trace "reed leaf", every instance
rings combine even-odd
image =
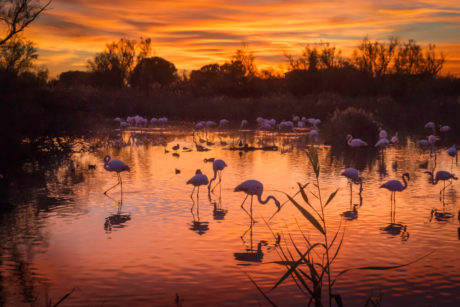
[[[327,206],[333,199],[336,195],[339,189],[338,188],[335,192],[331,193],[324,207],[328,207]]]
[[[273,289],[274,289],[285,280],[288,276],[292,274],[301,263],[302,261],[306,261],[305,257],[309,254],[311,250],[320,245],[319,243],[316,243],[305,252],[300,259],[293,264],[290,268],[280,279],[272,288]]]
[[[250,276],[250,275],[243,271],[250,280],[255,286],[258,290],[271,305],[276,307],[277,306],[264,292]]]
[[[289,200],[293,203],[296,207],[304,216],[311,224],[323,234],[325,234],[325,232],[323,228],[319,222],[314,218],[314,216],[296,202],[293,198],[288,195]]]

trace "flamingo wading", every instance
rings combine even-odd
[[[213,165],[214,177],[210,179],[208,187],[208,192],[210,191],[212,182],[213,181],[215,180],[218,175],[219,179],[218,177],[218,183],[216,184],[212,190],[213,191],[217,185],[221,183],[222,179],[222,170],[226,167],[227,167],[226,163],[222,160],[218,159],[213,161]]]
[[[116,184],[104,192],[104,194],[108,194],[106,193],[120,184],[122,188],[122,181],[121,177],[120,172],[126,171],[130,172],[130,170],[129,166],[122,161],[120,160],[111,160],[111,159],[110,155],[106,155],[104,158],[104,168],[106,171],[115,172],[117,173],[118,180],[117,184]]]
[[[397,180],[390,180],[380,186],[380,188],[385,188],[390,191],[391,191],[391,207],[392,217],[395,207],[395,202],[396,204],[395,198],[395,194],[396,192],[400,192],[406,189],[407,187],[407,183],[410,179],[410,177],[408,173],[404,173],[402,176],[403,183]],[[406,180],[407,177],[407,182]]]
[[[248,180],[238,185],[234,190],[234,192],[238,192],[242,191],[247,194],[241,205],[241,207],[250,217],[252,224],[254,221],[252,215],[252,208],[253,196],[256,195],[260,204],[265,204],[271,199],[273,199],[279,211],[280,209],[280,203],[274,196],[270,195],[264,200],[262,200],[263,187],[262,183],[256,180]],[[251,196],[250,214],[244,207],[244,204],[248,196]]]
[[[194,187],[190,196],[193,200],[193,194],[195,190],[195,188],[198,188],[197,191],[197,197],[198,199],[199,192],[199,187],[202,185],[208,185],[209,182],[207,177],[204,173],[203,175],[200,169],[197,169],[195,175],[189,180],[188,180],[186,184],[192,184]]]
[[[445,192],[446,187],[450,185],[452,184],[452,181],[446,186],[446,181],[451,179],[456,180],[458,179],[455,175],[447,171],[438,171],[433,179],[433,172],[426,171],[425,173],[429,175],[430,175],[430,183],[434,185],[436,185],[439,181],[443,181],[444,185],[444,186],[440,191],[440,199],[442,199],[443,192]]]

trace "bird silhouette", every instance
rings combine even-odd
[[[198,199],[199,191],[199,187],[203,185],[207,185],[209,183],[208,179],[206,175],[202,173],[200,169],[197,169],[195,175],[189,180],[188,180],[186,184],[192,184],[194,187],[190,196],[193,200],[193,194],[195,190],[196,187],[197,189],[197,197]]]
[[[359,196],[360,195],[361,195],[363,189],[362,188],[362,179],[363,178],[359,177],[359,171],[353,168],[348,168],[340,174],[348,179],[350,186],[350,207],[351,209],[352,201],[352,184],[359,184],[360,186]]]
[[[274,196],[270,195],[264,200],[262,200],[263,187],[262,183],[256,180],[248,180],[238,185],[234,190],[234,192],[238,192],[242,191],[247,194],[240,207],[250,216],[251,222],[255,223],[252,217],[252,206],[253,196],[256,195],[260,204],[265,204],[271,199],[273,199],[279,211],[280,209],[280,203]],[[244,204],[248,196],[251,196],[250,214],[244,207]]]
[[[222,180],[222,170],[228,165],[222,160],[218,159],[213,161],[213,165],[214,177],[210,179],[208,187],[208,193],[214,190],[216,186],[220,184]],[[212,190],[211,191],[211,186],[212,182],[216,179],[217,176],[219,176],[219,180]]]
[[[350,134],[348,134],[347,137],[347,143],[349,146],[354,148],[359,147],[364,147],[368,146],[368,144],[362,140],[358,138],[352,138],[354,137]]]
[[[130,172],[130,169],[128,165],[123,162],[119,160],[111,160],[111,159],[110,155],[106,155],[104,158],[104,169],[107,171],[112,172],[116,172],[117,174],[118,180],[117,184],[116,184],[104,192],[104,194],[108,194],[106,193],[120,184],[122,188],[122,181],[121,177],[120,172],[126,171]]]
[[[440,200],[442,199],[443,193],[448,186],[452,184],[452,180],[446,187],[446,181],[451,179],[456,180],[458,179],[455,175],[447,171],[440,171],[436,172],[436,174],[434,178],[433,177],[433,172],[425,171],[426,174],[430,175],[430,177],[429,181],[431,184],[436,185],[439,181],[443,181],[444,185],[444,186],[440,191]]]
[[[391,191],[391,208],[392,216],[394,216],[395,205],[396,201],[395,198],[395,194],[396,192],[400,192],[406,189],[407,188],[407,184],[406,177],[409,182],[410,178],[410,177],[408,173],[404,173],[402,176],[402,181],[403,179],[404,184],[397,180],[390,180],[380,186],[380,188],[385,188],[390,191]]]

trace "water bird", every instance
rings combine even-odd
[[[435,123],[431,121],[430,121],[426,123],[424,127],[428,129],[432,129],[434,133],[435,129]]]
[[[92,164],[89,164],[88,167],[89,170],[93,170],[96,169],[96,165]]]
[[[213,191],[217,185],[221,183],[222,179],[222,172],[225,167],[227,167],[227,164],[222,160],[218,159],[214,161],[213,160],[213,165],[214,177],[210,179],[208,187],[208,192],[209,192],[211,187],[212,181],[214,181],[216,179],[217,175],[219,176],[219,180],[218,182],[211,191]]]
[[[230,121],[226,119],[221,119],[219,122],[219,127],[222,128],[227,127],[230,123]]]
[[[358,138],[352,138],[354,137],[350,134],[348,134],[347,137],[347,144],[352,147],[354,148],[359,147],[364,147],[369,145],[364,141]]]
[[[358,204],[354,204],[353,207],[353,209],[348,211],[343,212],[341,215],[342,216],[346,219],[348,220],[352,220],[357,219],[358,215],[358,211],[357,210]]]
[[[394,144],[399,143],[399,141],[398,132],[396,132],[394,136],[390,139],[391,143]]]
[[[375,148],[379,148],[382,149],[386,147],[390,144],[389,140],[386,138],[380,138],[380,139],[374,146]]]
[[[242,120],[240,125],[240,129],[244,128],[248,125],[248,121],[246,120]]]
[[[205,158],[204,161],[206,163],[210,162],[214,162],[215,160],[215,158]]]
[[[180,154],[175,152],[172,154],[173,156],[179,158],[180,156]]]
[[[247,180],[242,183],[235,188],[233,192],[238,192],[242,191],[247,194],[240,207],[250,216],[251,222],[254,222],[252,215],[252,208],[253,196],[256,195],[260,204],[265,204],[271,199],[273,199],[279,211],[280,209],[280,203],[274,196],[270,195],[263,201],[261,197],[263,192],[263,184],[256,180]],[[250,213],[244,208],[244,204],[248,196],[251,196]]]
[[[408,173],[404,173],[402,176],[402,181],[403,179],[404,184],[397,180],[390,180],[380,186],[380,188],[385,188],[390,191],[391,191],[391,209],[392,211],[394,210],[396,201],[395,200],[395,193],[397,192],[401,192],[407,188],[407,184],[406,177],[409,182],[410,178],[410,177]]]
[[[453,162],[455,157],[456,163],[458,162],[458,153],[457,146],[454,144],[452,147],[448,148],[447,152],[450,157],[452,157],[451,171],[453,167]]]
[[[262,262],[263,257],[264,255],[262,251],[262,242],[259,242],[257,246],[257,250],[249,249],[249,248],[244,252],[239,252],[234,253],[235,260],[241,261],[256,262]]]
[[[179,149],[180,149],[180,145],[178,144],[172,147],[172,149],[176,151]]]
[[[208,179],[206,175],[202,173],[200,169],[197,169],[195,175],[191,179],[186,182],[186,184],[192,184],[194,187],[190,196],[193,200],[193,194],[195,190],[195,188],[198,188],[197,191],[197,198],[199,194],[199,188],[199,187],[203,185],[208,185],[209,183]]]
[[[361,195],[363,189],[362,188],[362,179],[363,178],[359,177],[359,171],[353,168],[348,168],[340,174],[348,179],[350,186],[350,204],[351,206],[352,192],[352,184],[358,184],[360,185],[360,189],[359,194]]]
[[[439,125],[440,129],[439,127],[440,132],[447,132],[451,131],[451,127],[447,125]]]
[[[380,139],[387,138],[387,134],[386,130],[380,129],[379,133],[379,137]]]
[[[180,174],[181,173],[180,169],[175,168],[175,174]]]
[[[111,160],[111,159],[110,155],[106,155],[104,158],[104,169],[107,171],[112,172],[116,172],[117,174],[118,179],[118,183],[113,186],[104,192],[104,194],[105,194],[112,189],[119,185],[122,187],[122,181],[120,173],[124,171],[126,171],[130,172],[130,167],[122,161],[120,160]]]
[[[452,213],[444,211],[440,211],[437,209],[433,209],[432,208],[431,213],[430,222],[434,216],[436,220],[441,222],[446,221],[453,217],[454,216]]]
[[[426,174],[430,175],[430,177],[429,182],[434,185],[436,185],[439,181],[443,181],[444,185],[444,186],[440,191],[440,200],[442,197],[442,192],[444,192],[447,186],[451,185],[452,183],[452,181],[446,186],[445,182],[448,180],[452,180],[450,179],[456,180],[458,179],[455,175],[447,171],[440,171],[436,172],[436,174],[434,178],[433,177],[433,172],[425,171]]]

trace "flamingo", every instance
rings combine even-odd
[[[222,174],[222,170],[226,167],[227,167],[226,163],[222,160],[218,159],[213,161],[213,165],[214,177],[209,181],[208,190],[208,194],[209,192],[211,187],[212,181],[214,181],[216,178],[218,174],[219,176],[219,181],[212,190],[213,191],[216,186],[221,183]]]
[[[439,128],[440,132],[447,132],[451,131],[451,127],[447,125],[439,125],[440,129]]]
[[[434,133],[435,129],[435,123],[431,121],[430,121],[426,123],[424,127],[428,129],[432,129]]]
[[[188,180],[186,184],[192,184],[194,187],[190,196],[193,200],[193,194],[196,188],[198,187],[197,193],[197,197],[198,199],[199,191],[199,187],[202,185],[206,185],[209,183],[208,179],[206,175],[202,173],[200,169],[197,169],[195,175],[189,180]]]
[[[368,146],[368,144],[362,140],[357,138],[353,139],[353,136],[350,134],[348,134],[347,137],[347,144],[352,147],[354,148],[359,147],[363,147]]]
[[[359,177],[359,171],[353,168],[348,168],[340,174],[348,179],[350,186],[350,206],[352,202],[352,184],[359,184],[360,186],[360,190],[359,194],[361,195],[362,191],[362,179],[363,178]]]
[[[108,194],[106,193],[120,184],[122,188],[122,181],[121,177],[120,172],[126,171],[130,172],[130,167],[126,164],[120,160],[111,160],[111,159],[110,155],[106,155],[104,158],[104,168],[106,171],[113,172],[113,171],[117,173],[118,180],[117,184],[116,184],[104,192],[104,194]]]
[[[390,180],[380,186],[380,188],[385,188],[391,191],[391,210],[393,213],[393,208],[395,208],[395,195],[396,191],[401,192],[407,188],[407,184],[406,177],[409,182],[410,178],[410,177],[408,173],[404,173],[402,176],[402,181],[403,179],[404,184],[397,180]]]
[[[389,145],[390,144],[389,140],[385,137],[386,138],[380,138],[380,139],[374,146],[375,148],[379,148],[382,149]]]
[[[450,179],[457,180],[458,178],[453,174],[447,171],[438,171],[436,174],[434,180],[433,177],[433,172],[425,171],[426,174],[430,175],[430,180],[429,180],[431,184],[436,185],[440,180],[443,181],[444,185],[440,192],[440,200],[441,198],[442,192],[445,191],[446,187],[452,184],[452,182],[448,183],[450,184],[446,186],[445,181],[450,180]]]
[[[259,203],[265,204],[271,199],[273,199],[279,211],[280,209],[280,203],[274,196],[270,195],[263,201],[261,197],[263,192],[263,184],[256,180],[247,180],[242,183],[235,188],[233,192],[238,192],[242,191],[247,194],[240,207],[249,215],[252,222],[254,222],[252,215],[252,207],[253,195],[257,195]],[[251,197],[250,213],[244,208],[244,204],[249,194]]]
[[[393,144],[399,143],[399,141],[398,132],[396,132],[394,136],[391,138],[390,142]]]
[[[222,119],[221,121],[220,119],[219,126],[220,128],[227,127],[230,123],[230,121],[226,119]]]
[[[447,152],[448,152],[448,155],[452,157],[452,160],[451,171],[453,167],[453,159],[455,156],[456,162],[457,164],[458,156],[457,146],[454,144],[453,146],[449,148]]]
[[[386,130],[380,129],[379,134],[379,138],[382,139],[387,138],[387,134]]]
[[[246,127],[248,125],[248,121],[246,120],[242,120],[241,122],[240,129]]]

